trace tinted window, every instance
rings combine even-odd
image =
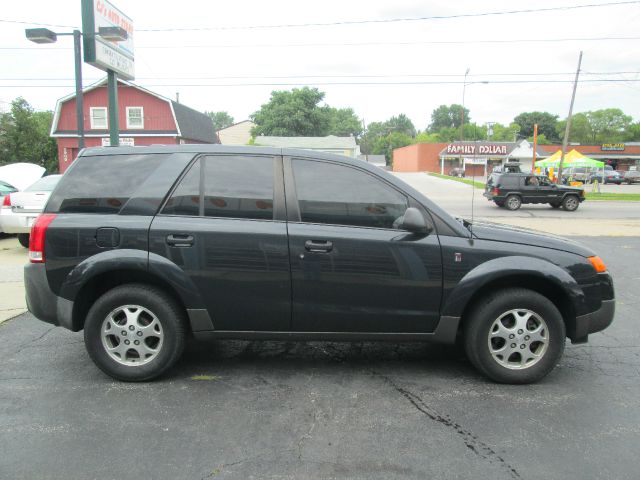
[[[210,156],[205,159],[204,216],[261,219],[273,219],[273,196],[274,172],[273,159],[266,157],[217,156]]]
[[[118,213],[124,205],[160,164],[166,155],[157,155],[141,154],[139,155],[113,155],[80,157],[74,163],[68,172],[62,177],[47,206],[47,212]]]
[[[273,159],[269,157],[209,156],[198,161],[181,181],[163,209],[163,213],[177,215],[200,215],[200,168],[204,168],[204,190],[202,210],[205,216],[216,217],[259,219],[273,219],[273,198],[274,172]]]
[[[520,177],[513,175],[503,175],[500,179],[500,184],[505,187],[518,187]]]
[[[292,160],[301,217],[303,222],[384,228],[395,228],[394,222],[405,213],[408,206],[406,197],[373,176],[356,169],[334,164],[302,160]]]
[[[201,162],[197,161],[182,179],[177,187],[174,191],[163,209],[163,213],[173,215],[199,216],[200,194],[200,176]]]

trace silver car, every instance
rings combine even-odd
[[[52,192],[62,175],[51,175],[42,178],[23,191],[15,192],[5,195],[0,210],[0,230],[6,233],[17,233],[19,241],[23,247],[28,248],[29,244],[29,236],[31,228],[37,217],[42,211]]]

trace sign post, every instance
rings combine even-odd
[[[110,141],[110,146],[119,146],[119,139],[117,87],[118,76],[127,80],[133,80],[135,76],[135,71],[133,41],[133,21],[122,12],[106,0],[81,0],[84,49],[84,61],[98,68],[107,72],[109,102],[108,100]]]

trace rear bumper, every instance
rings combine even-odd
[[[14,213],[8,208],[2,208],[0,211],[0,224],[3,232],[8,233],[30,233],[31,229],[36,217],[40,214],[40,212],[28,213]]]
[[[589,334],[601,331],[608,327],[613,321],[615,314],[615,299],[603,300],[601,307],[597,310],[588,314],[576,317],[575,331],[573,343],[578,343],[586,341]]]
[[[46,269],[44,264],[29,264],[24,267],[24,277],[27,308],[35,317],[44,322],[74,330],[72,320],[73,302],[58,296],[50,289],[46,274]]]

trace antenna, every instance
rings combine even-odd
[[[476,160],[477,142],[474,146],[473,153],[472,188],[472,192],[471,215],[471,223],[469,228],[470,234],[471,239],[473,239],[473,233],[472,228],[473,230],[474,216],[474,203],[476,186],[475,185],[475,178]],[[476,137],[476,135],[473,136]]]

